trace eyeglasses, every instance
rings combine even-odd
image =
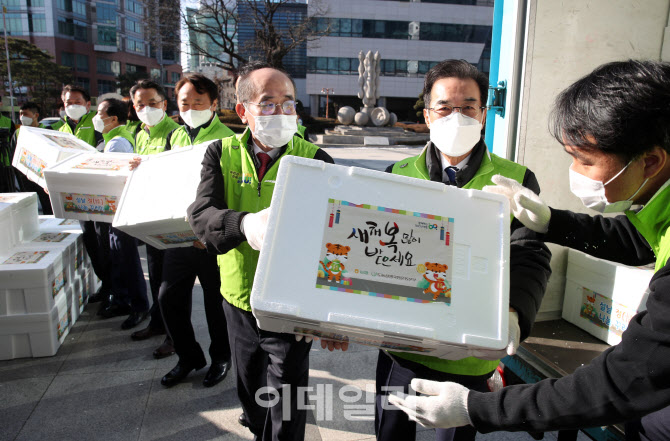
[[[456,110],[462,114],[469,117],[474,118],[479,117],[480,113],[486,107],[476,107],[467,105],[465,106],[457,106],[441,105],[434,108],[427,108],[427,110],[431,110],[440,116],[443,117],[449,116],[452,112]]]
[[[277,106],[281,107],[283,114],[288,115],[292,115],[296,113],[295,101],[287,100],[280,105],[269,101],[264,101],[259,103],[249,102],[246,103],[251,104],[258,106],[260,110],[261,115],[272,115],[275,113]]]
[[[145,105],[146,104],[134,104],[134,108],[137,110],[141,110],[148,106],[149,107],[155,108],[156,107],[164,100],[161,100],[157,101],[149,101],[149,103]]]

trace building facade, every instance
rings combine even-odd
[[[143,0],[107,0],[99,1],[61,0],[1,0],[7,8],[7,30],[9,36],[24,39],[53,55],[56,62],[73,69],[74,83],[89,90],[93,98],[105,93],[117,91],[117,76],[132,72],[144,72],[158,80],[162,78],[170,97],[174,96],[174,84],[182,77],[178,46],[164,44],[159,55],[155,46],[150,43],[145,18],[151,14],[145,4],[151,3]],[[161,29],[163,34],[179,35],[179,23],[177,19],[170,30]],[[156,60],[162,58],[162,66]],[[47,113],[54,112],[50,108]]]
[[[329,88],[330,115],[336,114],[337,108],[347,105],[357,109],[363,105],[358,97],[358,56],[360,51],[380,51],[381,67],[378,106],[385,106],[401,120],[418,121],[413,108],[422,89],[425,73],[438,62],[449,58],[465,59],[485,72],[489,71],[490,46],[493,16],[493,0],[320,0],[329,4],[324,16],[316,17],[316,26],[321,30],[328,30],[328,35],[308,44],[307,57],[306,92],[309,96],[309,105],[312,116],[324,116],[326,97],[321,91]]]

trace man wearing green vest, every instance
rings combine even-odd
[[[137,239],[115,228],[110,226],[110,233],[111,284],[113,293],[106,308],[102,310],[100,315],[105,318],[109,318],[121,315],[128,315],[127,319],[121,324],[121,329],[130,329],[136,326],[148,316],[149,306],[146,290],[146,284],[137,247]],[[132,153],[134,149],[134,139],[125,129],[127,114],[127,104],[117,99],[105,99],[98,106],[97,112],[92,121],[96,131],[102,133],[105,142],[104,153]]]
[[[5,116],[0,114],[0,193],[14,192],[16,190],[15,174],[12,166],[13,152],[11,149],[10,142],[16,130],[15,126],[11,119]]]
[[[279,163],[284,156],[292,155],[316,159],[333,164],[332,158],[322,150],[296,135],[295,88],[290,77],[278,68],[260,67],[246,72],[239,78],[236,112],[248,127],[243,134],[227,138],[210,144],[203,160],[201,179],[195,202],[188,208],[188,217],[193,230],[210,253],[217,254],[221,277],[221,291],[237,378],[237,392],[244,412],[238,421],[249,428],[259,440],[303,440],[307,413],[296,399],[298,388],[308,384],[310,342],[296,340],[295,335],[270,332],[258,328],[250,306],[250,295],[261,246]],[[254,397],[263,386],[271,387],[275,399],[269,408],[262,407]],[[285,395],[285,389],[290,389],[290,397]],[[290,414],[282,412],[290,408]]]
[[[167,96],[163,88],[157,83],[151,80],[140,80],[131,88],[130,93],[137,116],[142,123],[136,135],[135,153],[142,155],[148,155],[163,152],[167,143],[168,135],[180,126],[166,114],[167,104]],[[147,258],[151,292],[153,303],[151,307],[151,318],[147,327],[139,331],[134,332],[130,337],[134,340],[144,340],[156,335],[166,334],[166,330],[158,302],[159,289],[162,282],[164,251],[146,244]],[[162,358],[174,354],[174,347],[169,334],[161,345],[153,352],[154,358]],[[138,165],[140,161],[136,161],[131,167]]]
[[[207,253],[203,244],[196,241],[193,246],[168,249],[164,253],[163,282],[160,289],[159,302],[164,322],[173,341],[175,350],[179,358],[177,365],[161,379],[161,384],[170,387],[180,382],[193,370],[206,366],[206,359],[201,347],[196,340],[191,321],[192,297],[193,287],[197,276],[203,291],[204,306],[210,338],[209,352],[212,363],[203,381],[204,387],[211,387],[222,381],[226,376],[230,368],[231,355],[227,329],[220,291],[220,278],[216,255]],[[185,124],[174,130],[168,138],[166,149],[176,149],[209,141],[220,140],[235,134],[221,122],[216,112],[219,94],[218,86],[203,74],[187,74],[176,84],[175,89],[180,115]]]
[[[431,68],[426,75],[423,92],[425,105],[424,116],[430,131],[430,140],[420,155],[397,162],[386,170],[392,173],[422,179],[441,182],[461,188],[481,189],[491,183],[491,177],[499,173],[514,180],[533,192],[539,193],[539,185],[533,173],[524,167],[490,153],[481,137],[486,114],[485,106],[488,90],[488,79],[466,60],[446,60]],[[543,297],[550,273],[550,253],[543,242],[527,237],[533,234],[517,220],[512,220],[510,240],[510,284],[509,343],[505,351],[472,351],[469,357],[459,360],[446,360],[419,354],[379,351],[376,378],[377,400],[375,419],[375,429],[378,440],[415,440],[416,423],[400,410],[386,403],[388,391],[402,389],[406,394],[413,378],[425,378],[437,381],[453,381],[482,392],[487,391],[487,380],[498,366],[500,357],[514,354],[521,340],[528,336]],[[475,440],[476,431],[470,425],[436,432],[436,440]]]
[[[102,283],[100,290],[89,298],[89,303],[102,302],[99,312],[107,306],[106,302],[111,294],[111,272],[109,242],[109,224],[101,222],[97,223],[93,221],[80,221],[85,248],[90,259],[95,273]],[[95,131],[92,121],[95,111],[90,111],[90,96],[87,90],[77,86],[67,85],[63,89],[61,95],[65,109],[65,124],[59,128],[59,131],[72,134],[78,138],[97,148],[102,149],[103,141],[102,134]]]

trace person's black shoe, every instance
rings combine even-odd
[[[141,330],[133,332],[131,335],[131,339],[137,341],[145,340],[154,336],[163,335],[167,334],[165,329],[158,329],[151,327],[149,324],[147,327]]]
[[[238,423],[244,427],[248,428],[250,427],[250,423],[245,413],[242,413],[238,418]]]
[[[108,287],[103,285],[99,288],[97,292],[93,294],[88,297],[88,303],[96,303],[104,301],[109,301],[109,298],[111,294],[111,290],[107,288]]]
[[[179,361],[176,366],[161,379],[161,384],[166,387],[171,387],[177,384],[187,377],[189,373],[193,370],[198,370],[202,368],[206,365],[206,362],[202,362],[201,364],[195,366],[188,363],[183,363]]]
[[[128,317],[121,325],[121,329],[125,330],[133,328],[146,319],[148,315],[148,311],[141,312],[132,312]]]
[[[127,315],[132,312],[130,307],[126,305],[111,304],[104,309],[99,311],[98,315],[105,319],[120,316]]]
[[[173,355],[175,351],[172,340],[168,336],[164,341],[153,353],[154,358],[159,359],[167,357]]]
[[[225,361],[223,362],[213,362],[205,376],[203,382],[203,386],[208,387],[214,386],[222,381],[226,376],[230,368],[230,361]]]

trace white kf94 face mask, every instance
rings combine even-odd
[[[209,109],[203,110],[194,110],[190,109],[190,110],[184,112],[180,112],[180,115],[183,121],[191,128],[196,128],[201,126],[208,122],[211,118],[213,112]]]
[[[605,186],[612,182],[623,173],[632,162],[631,160],[626,166],[613,177],[605,183],[587,177],[574,171],[570,165],[569,171],[570,189],[575,196],[579,197],[585,207],[589,208],[602,213],[612,213],[623,212],[630,209],[633,204],[633,200],[647,182],[648,178],[644,181],[631,197],[625,200],[612,202],[608,201],[605,194]]]
[[[152,127],[158,124],[162,120],[164,116],[164,112],[162,109],[146,106],[144,108],[136,112],[138,117],[140,121],[148,126]]]
[[[477,120],[463,115],[459,112],[452,112],[449,116],[443,117],[432,122],[430,126],[430,140],[440,151],[448,156],[455,157],[461,156],[469,152],[479,141],[481,137],[482,124]]]
[[[256,139],[265,145],[272,148],[280,148],[287,144],[293,137],[297,130],[297,120],[296,115],[274,115],[264,116],[253,116],[255,124],[255,128],[253,132]]]
[[[87,112],[86,106],[78,105],[69,105],[65,108],[65,112],[69,118],[75,121],[79,121]]]

